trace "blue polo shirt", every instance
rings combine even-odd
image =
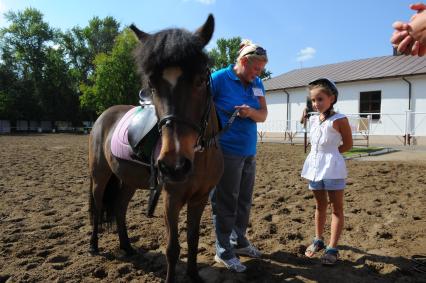
[[[264,96],[264,87],[260,78],[256,77],[256,79],[247,86],[244,86],[236,75],[233,69],[235,65],[231,65],[226,68],[217,71],[212,74],[212,83],[211,85],[213,98],[221,125],[224,127],[235,110],[235,106],[239,106],[245,104],[256,109],[260,108],[258,96]],[[251,156],[256,154],[257,133],[257,126],[256,122],[249,118],[241,118],[237,117],[227,131],[223,133],[220,139],[221,148],[224,153],[229,155],[246,156]]]

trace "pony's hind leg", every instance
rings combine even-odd
[[[90,179],[89,201],[89,204],[90,221],[92,225],[92,232],[90,240],[89,253],[93,255],[97,254],[99,253],[98,244],[98,237],[99,215],[97,211],[93,194],[93,181],[91,177]]]
[[[90,219],[92,226],[92,232],[90,240],[89,252],[94,255],[99,253],[98,244],[98,239],[99,227],[102,223],[103,212],[104,206],[103,200],[105,191],[107,186],[110,182],[111,174],[103,176],[103,178],[91,176],[90,180],[89,203],[89,207]]]
[[[96,184],[91,176],[90,180],[89,203],[90,220],[92,225],[92,232],[90,240],[89,253],[94,255],[99,253],[98,244],[98,238],[100,219],[102,212],[102,204],[103,190],[99,189],[99,184]]]
[[[114,208],[114,212],[116,219],[118,233],[119,237],[120,245],[120,249],[125,251],[128,256],[134,255],[136,252],[131,245],[129,239],[127,231],[126,222],[126,214],[129,203],[134,194],[136,189],[126,185],[121,182],[119,190],[116,196],[116,200]]]

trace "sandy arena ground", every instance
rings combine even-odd
[[[263,258],[258,260],[242,258],[249,268],[245,274],[231,273],[214,262],[214,238],[211,222],[211,208],[207,207],[202,219],[199,252],[200,275],[208,282],[426,282],[426,274],[415,270],[415,264],[410,258],[417,254],[426,255],[426,158],[419,157],[407,160],[389,159],[351,160],[347,161],[350,176],[345,194],[345,228],[340,242],[341,260],[336,267],[323,267],[318,258],[306,259],[302,253],[314,235],[313,217],[314,211],[314,199],[304,180],[299,177],[304,158],[303,145],[259,144],[257,176],[251,222],[248,234],[252,242],[264,252]],[[88,215],[88,195],[89,182],[87,166],[88,135],[49,134],[45,135],[0,136],[0,282],[164,282],[166,272],[165,249],[165,230],[162,215],[162,203],[158,206],[155,218],[149,219],[144,216],[147,202],[147,191],[138,191],[130,204],[127,221],[132,244],[140,253],[128,259],[118,251],[118,239],[115,232],[104,232],[100,238],[101,255],[93,257],[88,254],[90,227]],[[178,264],[178,280],[186,283],[185,266],[187,250],[185,240],[185,211],[182,211],[180,228],[181,234],[181,260]]]

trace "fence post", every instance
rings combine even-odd
[[[304,153],[308,152],[307,151],[307,120],[305,117],[303,125],[304,129]]]
[[[367,116],[367,124],[368,122],[367,129],[367,149],[369,146],[369,144],[370,130],[372,118],[372,115],[370,114],[368,115]]]
[[[412,110],[406,110],[406,119],[405,136],[404,145],[406,145],[408,143],[409,146],[411,144],[411,140],[412,126]]]

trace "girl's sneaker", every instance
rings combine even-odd
[[[305,252],[305,256],[309,257],[310,258],[312,257],[318,252],[325,248],[325,245],[323,239],[319,238],[314,238],[314,239],[311,245],[309,246],[308,247]]]
[[[321,261],[323,265],[333,265],[337,262],[339,253],[337,248],[326,247],[324,255],[321,257]]]

